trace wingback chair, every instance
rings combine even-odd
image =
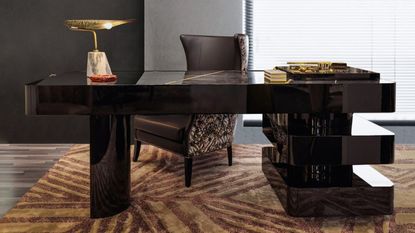
[[[191,186],[192,166],[193,158],[207,153],[222,149],[227,148],[229,166],[232,166],[232,146],[234,130],[236,122],[236,114],[191,114],[187,115],[137,115],[134,119],[135,142],[133,162],[137,162],[139,156],[141,143],[145,142],[149,144],[184,155],[185,179],[185,187]],[[239,70],[246,73],[247,67],[247,36],[239,33],[232,37],[188,35],[181,35],[180,38],[185,52],[188,71],[201,70]]]

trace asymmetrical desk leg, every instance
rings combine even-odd
[[[101,218],[113,216],[123,211],[129,207],[130,203],[130,115],[94,115],[90,117],[90,214],[91,218]]]
[[[270,184],[276,193],[283,207],[288,215],[298,217],[358,216],[365,215],[389,215],[394,213],[394,188],[393,183],[370,166],[365,164],[387,164],[393,162],[394,154],[394,136],[389,134],[381,135],[372,131],[373,124],[365,120],[357,123],[358,127],[370,126],[363,135],[353,135],[352,130],[352,114],[323,114],[319,116],[315,114],[264,114],[263,131],[269,140],[273,143],[273,147],[264,147],[262,152],[263,156],[262,169]]]

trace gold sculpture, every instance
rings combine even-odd
[[[136,21],[133,19],[129,19],[127,20],[67,20],[63,23],[71,30],[76,31],[81,31],[90,32],[93,34],[94,40],[94,50],[92,51],[98,51],[98,46],[97,39],[96,30],[102,30],[106,29],[109,30],[113,28],[114,27],[130,23]]]
[[[114,27],[125,24],[130,23],[134,21],[132,18],[128,20],[67,20],[63,23],[71,30],[76,31],[81,31],[90,32],[93,34],[94,42],[94,48],[92,52],[88,52],[87,67],[87,75],[92,81],[97,80],[100,82],[112,82],[117,76],[113,75],[105,52],[99,52],[98,47],[97,36],[95,31],[105,29],[109,30]]]

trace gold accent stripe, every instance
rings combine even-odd
[[[252,177],[257,174],[249,174],[248,176],[244,177],[247,174],[237,174],[235,175],[230,175],[211,181],[200,182],[200,184],[195,185],[195,190],[196,189],[199,189],[188,194],[187,197],[192,197],[200,195],[204,193],[208,193],[212,191],[219,190],[225,185],[228,187],[234,187],[233,185],[236,183],[242,183],[250,181],[254,179],[256,179],[256,177]],[[205,186],[210,186],[207,188],[203,187]],[[200,188],[196,188],[198,186]],[[238,189],[239,187],[235,188]]]
[[[264,220],[260,218],[262,216],[249,216],[243,215],[233,211],[224,209],[222,208],[207,204],[206,206],[213,211],[216,211],[230,217],[237,217],[237,218],[249,220],[266,225],[269,227],[277,228],[278,229],[285,230],[293,232],[306,232],[302,230],[297,230],[290,227],[286,227],[282,225],[277,225],[274,223],[267,220]],[[245,225],[244,228],[248,226],[249,225]]]
[[[107,227],[106,232],[108,233],[110,233],[114,232],[115,229],[117,225],[118,218],[116,217],[112,217],[110,222]]]
[[[181,233],[188,233],[192,232],[190,230],[183,222],[179,220],[176,216],[164,203],[160,201],[154,202],[147,201],[147,202],[151,208],[155,213],[167,230],[169,232],[176,233],[174,232]]]
[[[51,187],[60,191],[68,193],[85,198],[89,198],[89,195],[88,195],[66,188],[65,187],[50,183],[50,182],[41,179],[38,183],[45,185],[49,187]]]
[[[71,201],[59,201],[61,200],[53,202],[52,201],[44,202],[23,202],[23,201],[16,204],[17,207],[22,206],[39,205],[61,205],[70,204],[75,205],[84,204],[88,204],[88,206],[90,202],[89,201],[87,202],[75,201],[77,202]]]
[[[89,185],[87,186],[84,185],[79,183],[76,183],[70,180],[65,180],[50,173],[48,177],[49,179],[57,181],[61,183],[76,187],[77,188],[84,190],[87,192],[89,191]]]
[[[236,204],[232,202],[225,201],[221,199],[218,199],[214,201],[221,204],[220,205],[226,208],[226,206],[228,206],[235,209],[239,209],[243,211],[252,212],[256,213],[253,215],[258,216],[262,216],[275,219],[279,219],[282,221],[284,221],[289,222],[293,224],[297,224],[296,220],[292,219],[293,218],[286,217],[283,215],[270,214],[265,212],[261,210],[255,209],[249,206],[247,206],[240,204]]]
[[[127,217],[127,218],[123,223],[123,227],[122,232],[131,232],[131,228],[133,224],[133,217],[130,212],[129,214],[128,212]]]
[[[263,184],[263,186],[269,185],[267,180],[264,180],[260,175],[256,174],[252,174],[247,178],[251,178],[249,179],[244,179],[240,181],[231,182],[233,183],[232,188],[231,188],[216,192],[216,195],[219,196],[225,196],[247,188],[251,188],[254,186],[260,185]]]
[[[42,196],[36,193],[32,192],[29,192],[25,194],[26,197],[37,198],[42,198]]]
[[[395,219],[396,224],[401,225],[407,224],[411,224],[415,223],[415,213],[397,213]]]
[[[35,217],[33,216],[40,217],[88,217],[89,219],[89,208],[58,208],[50,209],[34,208],[22,209],[14,208],[7,213],[7,218],[16,217],[22,218],[25,217]]]
[[[160,175],[158,178],[163,181],[157,183],[157,186],[152,187],[152,189],[146,191],[145,194],[147,195],[164,194],[172,190],[176,190],[177,193],[179,189],[188,194],[187,189],[182,190],[182,181],[183,181],[184,177],[181,171],[174,172],[176,173],[171,173],[167,176]],[[194,176],[194,187],[198,188],[204,186],[206,182],[215,183],[219,179],[223,178],[223,173],[212,173],[212,171],[206,170],[197,170],[195,167]],[[144,192],[142,191],[133,189],[133,192]],[[169,167],[164,167],[163,170],[168,168]],[[170,168],[168,172],[171,172]]]
[[[14,233],[20,232],[18,233],[25,232],[39,232],[37,233],[44,232],[66,232],[72,228],[74,224],[73,223],[73,222],[66,223],[62,222],[52,223],[34,223],[28,222],[26,223],[0,223],[0,233],[9,233],[16,232]]]
[[[51,175],[53,173],[60,174],[58,175],[69,177],[73,180],[77,181],[78,180],[84,181],[84,182],[89,184],[90,180],[81,176],[71,173],[65,170],[58,170],[54,168],[51,168],[49,171],[49,175]]]
[[[134,181],[141,181],[140,183],[134,184],[133,185],[131,189],[132,190],[136,189],[141,183],[142,182],[143,182],[142,177],[147,174],[151,172],[156,171],[154,170],[160,166],[159,164],[146,164],[146,165],[142,167],[135,172],[134,171],[131,175],[131,180]]]
[[[156,228],[149,218],[147,216],[146,212],[138,205],[134,205],[134,209],[139,213],[142,220],[146,223],[149,228],[150,228],[151,232],[158,232]]]
[[[221,218],[222,221],[227,223],[228,224],[239,227],[249,232],[269,233],[274,233],[274,231],[271,231],[247,224],[244,224],[244,222],[236,221],[235,221],[231,219],[225,218]],[[281,231],[284,232],[294,232],[292,231]]]
[[[65,156],[63,159],[63,161],[65,161],[73,163],[80,166],[81,167],[83,167],[85,169],[89,169],[89,164],[90,166],[89,159],[86,162],[80,159],[76,158],[74,158],[76,155],[74,157],[70,156]],[[84,157],[88,157],[89,153],[85,153],[87,154],[84,154]]]
[[[383,232],[391,232],[390,229],[390,222],[391,224],[390,218],[386,218],[383,222],[383,227],[382,225]]]
[[[184,193],[188,197],[197,196],[208,192],[216,189],[224,183],[226,183],[225,181],[230,179],[239,177],[244,175],[238,174],[226,176],[212,180],[208,180],[209,176],[203,177],[207,179],[196,181],[190,188],[198,191],[189,192],[188,189],[183,189],[183,184],[178,180],[182,181],[184,177],[180,173],[175,180],[172,180],[171,185],[164,186],[157,189],[157,196],[162,197],[167,197],[171,195],[180,194]],[[206,186],[211,186],[208,188],[204,187]],[[212,176],[216,176],[213,173]],[[151,194],[152,192],[146,193]]]
[[[160,177],[164,171],[165,172],[166,169],[168,169],[168,166],[162,166],[164,167],[159,167],[159,169],[158,170],[154,170],[151,174],[146,174],[146,175],[143,180],[140,180],[140,176],[138,176],[136,180],[138,181],[133,184],[133,187],[136,188],[145,181],[145,180],[150,179],[154,177],[158,178],[160,174]]]
[[[164,84],[167,84],[168,85],[181,82],[181,81],[185,81],[195,79],[204,77],[216,74],[222,73],[225,71],[221,70],[223,71],[218,71],[206,74],[193,76],[194,77],[185,78],[181,80],[171,81]]]
[[[326,220],[322,222],[321,230],[322,232],[333,233],[340,233],[345,232],[344,228],[346,220],[343,218],[333,219],[327,218]]]
[[[178,203],[181,210],[188,215],[191,220],[196,223],[201,232],[213,232],[218,233],[223,232],[223,233],[227,232],[218,225],[216,224],[190,201],[184,201]]]
[[[65,168],[68,167],[68,166],[77,171],[82,171],[86,173],[88,173],[89,169],[89,167],[75,162],[75,161],[70,160],[70,158],[63,158],[60,162],[59,164],[64,166]]]
[[[353,228],[353,232],[358,233],[362,232],[367,233],[375,233],[376,225],[374,220],[373,217],[369,217],[364,219],[363,218],[359,219],[360,218],[356,218]]]
[[[90,160],[89,155],[89,149],[88,147],[87,151],[80,151],[79,153],[75,153],[71,155],[68,155],[69,158],[80,161],[81,162],[86,163],[88,164]]]
[[[70,172],[76,172],[84,175],[89,177],[89,173],[88,172],[84,172],[80,170],[71,169],[70,167],[61,165],[62,164],[56,164],[56,166],[52,168],[55,170],[63,172],[61,171],[64,171],[69,173]],[[63,170],[58,170],[58,168],[61,169]]]
[[[95,220],[93,224],[90,232],[93,233],[99,233],[99,228],[101,224],[102,220],[100,219],[96,219],[98,220]]]
[[[66,196],[60,193],[57,193],[49,191],[39,187],[35,186],[31,188],[30,192],[32,192],[33,190],[33,192],[46,194],[59,198],[63,198]]]

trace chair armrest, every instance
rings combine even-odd
[[[187,153],[185,156],[189,157],[193,157],[202,154],[207,153],[221,149],[232,145],[237,115],[235,114],[195,114],[193,118],[187,134],[186,142],[186,149]]]

